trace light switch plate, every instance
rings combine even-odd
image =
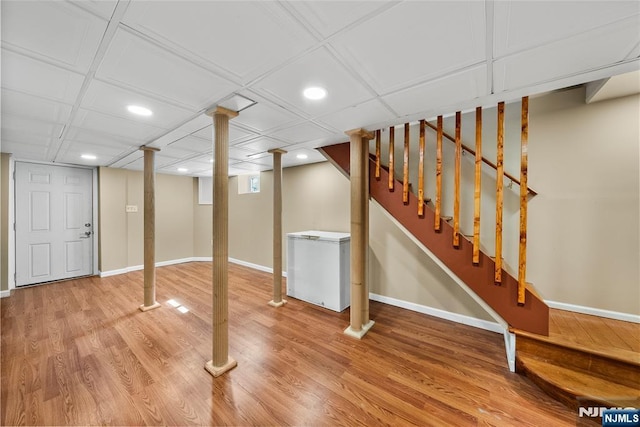
[[[138,212],[138,206],[136,205],[126,205],[126,207],[125,208],[127,213],[133,213]]]

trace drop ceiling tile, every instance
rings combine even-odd
[[[66,123],[70,115],[72,107],[70,105],[55,101],[5,89],[1,91],[1,108],[3,113],[24,118],[30,118],[42,121],[56,123]]]
[[[394,2],[382,1],[314,1],[316,2],[309,1],[305,2],[289,2],[290,6],[296,10],[305,20],[312,27],[325,38],[335,33],[345,27],[388,5]]]
[[[258,134],[241,129],[230,124],[229,127],[229,141],[231,145],[250,138],[255,138]],[[210,125],[192,134],[194,136],[207,141],[211,145],[214,137],[213,132],[213,125]]]
[[[496,92],[524,87],[538,83],[554,80],[606,66],[610,66],[625,59],[627,55],[640,41],[640,15],[636,15],[614,25],[605,27],[556,42],[518,54],[506,57],[495,62],[494,69],[494,87]],[[544,68],[539,66],[545,64]]]
[[[2,87],[13,90],[69,104],[74,104],[84,80],[84,75],[73,72],[3,49],[1,55],[2,79]]]
[[[199,153],[212,151],[212,142],[193,136],[187,136],[185,137],[173,142],[161,150],[172,147],[190,151]]]
[[[107,25],[107,21],[65,2],[55,1],[39,2],[27,1],[7,1],[2,3],[2,43],[36,56],[42,60],[71,68],[82,73],[87,72],[92,62]]]
[[[57,157],[57,161],[62,163],[94,165],[105,165],[110,163],[114,160],[126,154],[130,150],[121,146],[111,145],[107,145],[91,144],[84,142],[67,141],[64,147],[60,150],[61,152]],[[81,157],[84,154],[91,154],[97,157],[95,160],[88,160]]]
[[[112,146],[122,148],[131,148],[138,147],[140,144],[135,141],[124,137],[102,132],[98,132],[76,127],[70,127],[66,135],[66,140],[93,145]]]
[[[119,29],[115,35],[96,74],[97,77],[126,87],[141,90],[172,103],[177,103],[197,111],[211,105],[222,98],[238,89],[236,85],[176,55],[124,30]]]
[[[152,141],[159,135],[165,132],[164,129],[146,124],[142,122],[132,121],[84,109],[79,109],[72,126],[79,127],[91,131],[112,134],[122,138],[143,143]]]
[[[317,150],[313,149],[302,148],[293,150],[284,155],[282,161],[283,167],[290,167],[299,166],[305,164],[321,162],[327,161],[325,157]],[[303,159],[298,158],[297,155],[306,155],[307,157]]]
[[[325,129],[310,122],[306,122],[269,134],[269,137],[285,142],[289,144],[305,142],[317,140],[325,140],[335,135],[334,133],[330,132]]]
[[[229,150],[229,159],[232,160],[244,161],[248,159],[248,156],[259,152],[260,151],[251,150],[240,148],[236,146],[237,147],[230,147]]]
[[[264,102],[260,102],[247,109],[240,112],[238,116],[233,119],[233,122],[254,130],[258,132],[263,132],[301,120],[298,116],[292,114],[281,107],[268,104]]]
[[[362,102],[372,97],[368,90],[357,80],[324,48],[319,48],[313,52],[282,68],[257,83],[255,87],[265,93],[295,107],[304,113],[312,117],[330,113],[351,105]],[[325,99],[317,101],[307,100],[303,95],[303,90],[310,86],[320,86],[326,89],[328,93]]]
[[[151,36],[176,49],[186,51],[216,68],[221,69],[245,82],[268,70],[308,48],[315,42],[303,28],[292,21],[291,17],[281,8],[273,2],[202,2],[190,2],[186,8],[184,2],[132,2],[124,18],[124,22],[141,32]]]
[[[345,131],[357,128],[367,128],[369,125],[383,122],[387,122],[396,118],[395,114],[391,113],[380,101],[374,99],[339,111],[319,118],[320,121],[340,130]]]
[[[367,80],[379,94],[385,94],[483,61],[485,57],[485,15],[484,2],[434,2],[410,1],[405,2],[382,13],[337,37],[331,43],[347,62]]]
[[[70,2],[77,6],[89,11],[102,17],[106,19],[110,19],[113,13],[118,2],[118,0],[70,0]]]
[[[237,145],[237,147],[246,150],[250,151],[254,153],[259,152],[265,152],[271,149],[282,148],[289,144],[284,143],[281,141],[265,137],[259,137],[252,140]]]
[[[114,86],[94,79],[89,86],[87,91],[81,103],[81,107],[129,120],[136,121],[150,125],[166,129],[174,127],[183,122],[195,114],[195,111],[177,107],[144,95]],[[131,113],[126,109],[130,105],[135,105],[144,107],[149,109],[154,113],[150,116],[146,117],[137,115]]]
[[[2,153],[10,153],[15,154],[14,159],[18,160],[47,161],[47,150],[40,144],[30,144],[22,142],[18,142],[6,140],[4,136],[2,138]]]
[[[499,57],[525,49],[536,47],[544,44],[581,33],[640,13],[640,4],[636,1],[589,1],[585,2],[565,1],[553,1],[553,13],[550,13],[549,3],[532,1],[513,1],[509,2],[494,2],[494,33],[495,57]]]
[[[2,132],[3,138],[6,137],[15,141],[28,141],[29,138],[35,136],[41,136],[51,138],[58,138],[63,129],[63,125],[58,123],[53,123],[10,115],[3,113],[2,116]]]
[[[475,99],[487,95],[486,86],[486,67],[482,65],[465,71],[394,93],[382,98],[401,116],[410,115],[419,113],[444,114],[451,112],[450,108],[456,104]]]
[[[257,172],[267,170],[269,169],[269,167],[255,163],[249,162],[240,162],[239,163],[235,163],[232,167],[236,170],[241,171],[241,175],[243,173]]]

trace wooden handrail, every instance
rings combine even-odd
[[[473,235],[472,263],[479,264],[480,256],[480,224],[481,202],[481,186],[482,172],[481,173],[482,162],[482,107],[476,107],[476,123],[475,146],[476,150],[475,157],[474,196],[474,212]]]
[[[418,215],[421,216],[424,214],[424,163],[425,139],[425,121],[420,119],[419,136],[419,157],[418,180]]]
[[[461,112],[457,111],[455,117],[455,141],[456,147],[455,152],[454,175],[454,197],[453,220],[453,246],[457,248],[460,243],[460,208],[461,164],[461,157],[462,153],[461,144]]]
[[[404,128],[404,138],[403,161],[403,203],[408,205],[409,199],[409,154],[410,134],[410,130],[409,123],[405,123]]]
[[[394,141],[395,129],[392,125],[389,129],[389,174],[388,185],[389,191],[394,191],[395,173],[394,168],[395,164],[394,157],[394,150],[395,152]]]
[[[375,178],[379,180],[380,179],[381,155],[381,131],[378,129],[375,134],[376,141],[375,143],[376,157]]]
[[[516,184],[520,186],[521,184],[520,180],[519,180],[507,172],[505,170],[504,174],[507,178]],[[482,157],[482,162],[494,169],[497,169],[497,165],[492,162],[486,158]],[[466,145],[462,144],[462,150],[467,152],[475,157],[475,151]],[[455,143],[455,138],[443,131],[443,136],[451,141]],[[437,127],[430,123],[431,122],[426,121],[426,125],[437,132]],[[533,196],[539,194],[534,190],[527,187],[528,192]]]
[[[503,168],[504,148],[504,102],[499,102],[497,108],[498,120],[497,129],[497,147],[496,151],[497,155],[496,182],[496,225],[495,248],[495,261],[494,280],[496,284],[502,283],[502,239],[503,217],[503,176],[504,172]]]
[[[527,230],[527,194],[526,187],[528,171],[528,125],[529,119],[528,104],[528,96],[522,97],[521,116],[521,165],[520,180],[523,184],[520,188],[520,224],[519,231],[520,235],[519,244],[519,261],[518,284],[518,299],[517,301],[519,305],[524,305],[525,301],[526,279],[526,252]]]
[[[441,227],[441,213],[442,191],[442,146],[443,124],[442,116],[438,116],[437,121],[438,126],[437,127],[436,170],[436,196],[434,220],[434,231],[440,231]],[[427,121],[426,125],[430,125]]]

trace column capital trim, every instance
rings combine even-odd
[[[374,133],[362,128],[355,128],[357,129],[353,129],[346,131],[344,133],[350,137],[353,136],[359,136],[363,138],[364,139],[370,140],[374,138]]]
[[[139,150],[144,151],[151,151],[156,152],[161,151],[161,149],[156,147],[151,147],[143,145],[139,147]]]
[[[236,111],[231,110],[220,106],[216,106],[209,109],[204,113],[207,115],[213,117],[216,115],[225,115],[229,117],[230,119],[235,117],[239,115],[240,114]]]
[[[286,150],[278,148],[274,149],[271,149],[267,151],[268,153],[275,154],[277,153],[282,154],[286,154],[287,152]]]

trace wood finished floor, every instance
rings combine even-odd
[[[157,296],[162,308],[143,313],[137,309],[142,300],[142,271],[102,279],[94,277],[22,289],[1,300],[1,425],[347,425],[562,426],[585,422],[576,413],[553,400],[525,378],[507,370],[502,336],[372,301],[371,316],[377,323],[361,342],[341,333],[348,324],[348,311],[337,313],[293,299],[284,308],[274,309],[266,304],[271,298],[271,275],[231,264],[229,289],[230,355],[238,361],[238,367],[215,380],[203,368],[211,356],[211,263],[193,263],[157,268]],[[190,310],[183,314],[166,302],[172,298]]]

